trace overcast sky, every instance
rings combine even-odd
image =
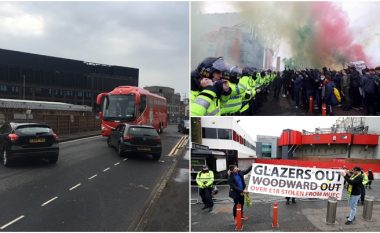
[[[238,124],[256,141],[256,135],[276,136],[280,136],[282,131],[285,129],[290,129],[297,130],[302,132],[303,129],[313,133],[317,127],[324,128],[328,128],[332,126],[336,121],[340,117],[336,117],[330,116],[331,117],[315,116],[304,116],[306,117],[299,116],[295,117],[273,116],[257,116],[253,117],[235,117],[236,120],[240,120]]]
[[[0,48],[66,58],[98,63],[131,67],[139,69],[139,87],[154,85],[170,86],[183,95],[189,91],[189,10],[187,2],[0,2]]]

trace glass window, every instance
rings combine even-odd
[[[140,114],[142,114],[146,107],[146,97],[145,95],[141,95],[140,98],[140,103],[139,110]]]
[[[135,96],[133,95],[110,95],[109,97],[104,99],[103,106],[103,112],[105,120],[120,120],[133,118],[135,115]]]
[[[134,136],[158,136],[158,135],[157,131],[153,128],[136,127],[130,127],[128,131],[128,134]]]
[[[218,139],[225,139],[230,140],[231,138],[231,130],[229,129],[218,129]]]
[[[204,128],[206,127],[202,128],[202,138],[206,138],[217,139],[217,129],[215,128]]]

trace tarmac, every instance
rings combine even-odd
[[[255,115],[262,116],[274,115],[279,116],[321,116],[321,112],[308,113],[307,111],[308,109],[302,107],[298,108],[294,107],[296,106],[294,99],[293,101],[290,96],[284,97],[282,95],[282,91],[278,99],[273,98],[273,91],[272,91],[267,95],[266,100],[263,105]],[[365,108],[357,109],[357,110],[352,108],[348,111],[344,111],[341,106],[334,106],[334,115],[339,116],[361,116],[365,115]],[[301,104],[301,99],[300,102]]]
[[[250,219],[243,221],[243,231],[254,232],[274,231],[272,232],[283,231],[290,232],[327,231],[331,232],[335,231],[350,232],[380,232],[380,182],[375,180],[372,185],[372,189],[366,189],[366,196],[372,196],[375,198],[371,221],[367,221],[363,219],[363,206],[358,204],[356,219],[352,225],[345,225],[346,219],[350,211],[345,190],[342,200],[338,201],[338,205],[336,213],[336,220],[335,224],[330,225],[326,223],[327,207],[327,200],[313,199],[296,199],[296,203],[287,205],[284,197],[250,193],[252,203],[251,207],[244,206],[244,215]],[[228,186],[219,186],[219,193],[214,196],[214,207],[212,212],[200,210],[203,206],[198,197],[196,188],[192,186],[191,193],[192,204],[191,207],[191,231],[196,232],[210,231],[213,232],[230,232],[235,231],[234,221],[232,215],[232,210],[233,204],[232,199],[228,198]],[[279,227],[273,229],[272,224],[273,219],[272,206],[274,202],[278,202],[278,219]]]

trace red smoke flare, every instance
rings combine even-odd
[[[355,43],[354,42],[353,36],[350,31],[348,17],[339,6],[332,2],[313,2],[312,9],[312,15],[315,20],[314,42],[314,50],[316,53],[316,59],[318,60],[323,59],[326,65],[333,61],[337,61],[337,57],[340,57],[340,63],[343,59],[347,62],[362,60],[368,63],[368,58],[365,53],[362,45]]]

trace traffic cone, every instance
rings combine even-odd
[[[326,104],[324,103],[322,103],[322,116],[326,116],[327,114]]]
[[[277,228],[279,227],[278,220],[278,204],[276,201],[273,205],[273,217],[272,228]]]
[[[241,204],[237,204],[236,209],[237,213],[236,211],[235,225],[236,224],[235,230],[238,231],[242,231],[243,227],[242,222],[242,211]]]

